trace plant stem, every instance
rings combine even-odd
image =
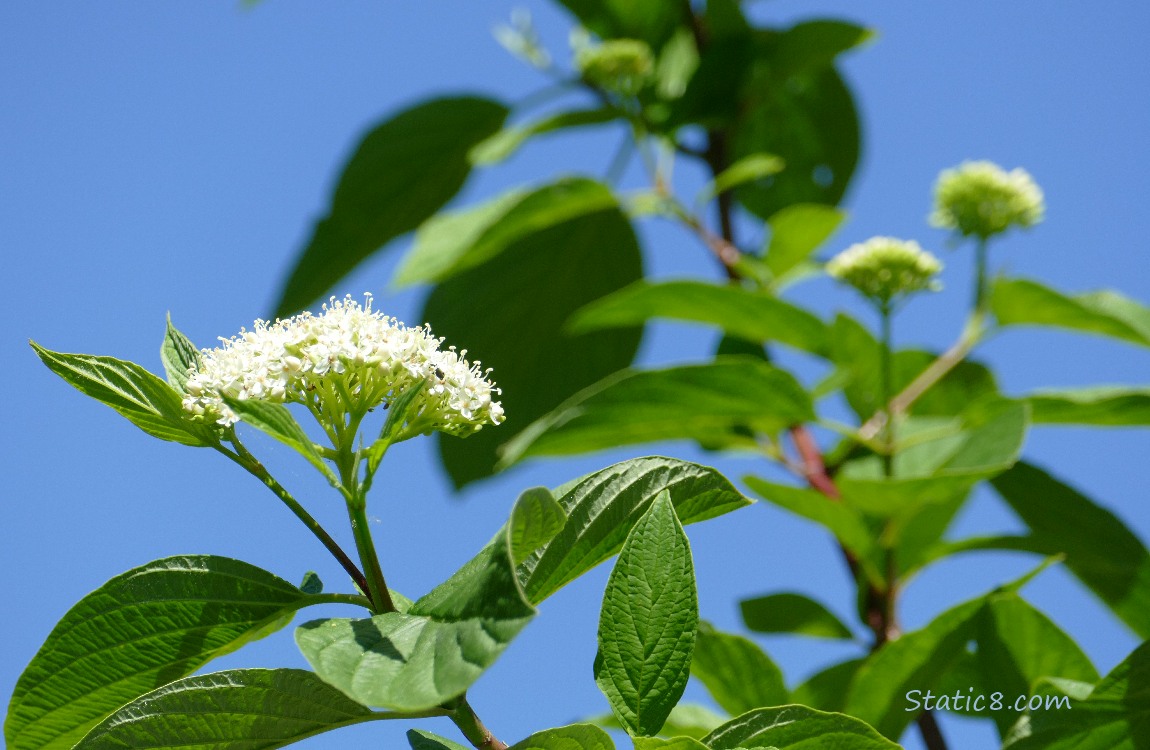
[[[361,562],[367,577],[366,590],[374,605],[373,609],[376,613],[395,612],[396,608],[389,592],[373,541],[366,513],[365,503],[347,503],[349,517]]]
[[[988,276],[987,270],[988,258],[988,239],[984,237],[979,237],[976,242],[976,285],[973,309],[977,313],[984,313],[989,303]]]
[[[880,368],[881,372],[881,404],[886,413],[881,440],[884,450],[882,455],[884,474],[888,479],[893,476],[894,419],[889,410],[893,392],[892,310],[890,300],[885,299],[880,302],[881,334]]]
[[[242,467],[258,479],[275,494],[330,552],[362,591],[368,591],[367,582],[363,574],[342,548],[303,507],[266,469],[246,448],[236,437],[231,441],[235,448],[235,452],[221,446],[216,449]]]
[[[508,745],[497,738],[486,727],[472,708],[464,695],[460,698],[456,708],[451,715],[452,720],[474,747],[478,750],[507,750]]]

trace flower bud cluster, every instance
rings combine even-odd
[[[623,95],[634,95],[640,92],[650,79],[654,70],[654,58],[650,47],[643,41],[631,39],[615,39],[595,44],[584,34],[573,34],[571,42],[575,55],[575,64],[584,79],[604,89]]]
[[[941,271],[943,265],[935,256],[924,250],[915,241],[906,241],[890,237],[874,237],[862,243],[854,244],[830,260],[826,266],[826,272],[834,278],[849,284],[866,296],[885,303],[899,296],[922,290],[935,290],[941,287],[933,277]]]
[[[306,312],[271,323],[258,319],[252,330],[243,330],[217,348],[203,350],[201,367],[190,369],[182,407],[194,416],[229,426],[241,419],[227,404],[224,398],[307,404],[315,412],[336,420],[380,406],[386,407],[403,392],[422,381],[428,382],[409,411],[409,422],[423,432],[435,430],[461,436],[503,421],[503,407],[492,397],[500,393],[477,362],[469,364],[463,351],[439,348],[443,339],[434,337],[428,327],[411,328],[372,309],[370,294],[362,306],[348,295],[343,301],[332,297],[319,316]]]
[[[1045,210],[1043,193],[1027,171],[1018,168],[1008,171],[989,161],[968,161],[955,168],[944,170],[940,175],[935,187],[935,208],[929,219],[933,226],[954,230],[965,236],[986,238],[1005,231],[1012,226],[1026,228],[1041,222]]]

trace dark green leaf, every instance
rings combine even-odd
[[[276,316],[286,316],[310,304],[364,260],[393,239],[412,230],[446,204],[462,186],[471,169],[468,154],[472,147],[498,131],[509,111],[500,103],[476,97],[435,99],[403,111],[367,133],[344,168],[334,192],[327,217],[318,222],[311,238],[292,270],[276,307]]]
[[[795,593],[778,593],[741,601],[740,606],[744,622],[750,630],[763,633],[791,633],[831,639],[853,639],[852,633],[841,621],[822,604],[803,595]]]
[[[872,39],[875,35],[872,30],[839,20],[820,19],[800,23],[784,31],[771,41],[772,50],[771,57],[775,64],[771,74],[781,78],[801,72],[822,68],[832,64],[837,56]]]
[[[834,232],[845,218],[845,211],[827,205],[799,203],[784,208],[769,218],[770,239],[764,261],[772,273],[777,277],[784,275],[809,258]]]
[[[585,27],[603,39],[626,38],[640,39],[657,48],[684,22],[683,4],[663,0],[559,0]]]
[[[1065,703],[1031,711],[1018,724],[1003,745],[1009,750],[1146,750],[1150,736],[1150,640],[1140,646],[1101,681],[1085,700],[1065,699]]]
[[[777,174],[785,167],[784,163],[779,157],[764,153],[754,153],[743,157],[717,175],[702,188],[696,200],[698,204],[703,205],[738,186]]]
[[[851,684],[864,661],[863,659],[852,659],[829,667],[813,675],[794,689],[790,699],[795,703],[826,711],[843,712],[845,708]]]
[[[406,735],[411,746],[412,750],[468,750],[465,746],[455,742],[426,731],[417,729],[407,731]]]
[[[224,401],[243,421],[295,450],[329,479],[334,485],[338,481],[331,469],[325,462],[317,447],[284,405],[271,402],[250,399],[242,400],[225,396]]]
[[[745,637],[716,630],[708,623],[704,622],[700,624],[691,667],[691,674],[701,681],[719,706],[732,715],[738,715],[755,708],[780,705],[788,702],[788,695],[781,670],[760,647]]]
[[[88,730],[115,709],[153,689],[191,673],[210,660],[285,626],[296,609],[323,600],[305,593],[268,572],[236,560],[211,556],[179,556],[156,561],[121,574],[82,599],[60,620],[20,678],[13,693],[4,733],[10,749],[18,750],[70,748]]]
[[[617,207],[577,217],[523,237],[483,264],[461,271],[437,286],[428,299],[423,316],[440,336],[467,348],[486,366],[494,367],[493,377],[502,389],[507,422],[497,429],[486,429],[464,440],[441,435],[439,443],[444,465],[457,487],[487,476],[495,469],[498,445],[578,391],[631,363],[642,333],[636,328],[569,336],[563,328],[573,311],[642,277],[639,247],[631,226]]]
[[[530,456],[582,453],[625,445],[665,440],[692,439],[709,448],[754,444],[746,435],[747,430],[768,434],[815,418],[811,401],[799,383],[788,373],[759,360],[747,357],[730,357],[703,364],[648,371],[625,370],[581,392],[526,429],[506,446],[502,461],[505,466]]]
[[[193,421],[183,409],[181,396],[173,387],[135,363],[104,356],[55,352],[31,342],[32,347],[47,367],[75,388],[115,410],[145,432],[160,439],[198,447],[218,445],[218,435],[214,426]]]
[[[76,746],[77,750],[197,750],[208,747],[218,750],[268,750],[285,746],[320,733],[380,718],[387,718],[356,703],[309,671],[292,669],[246,669],[220,672],[181,679],[164,686],[125,705],[96,727]]]
[[[544,730],[533,734],[511,746],[510,750],[614,750],[614,745],[610,738],[601,728],[588,724],[573,724],[567,726]]]
[[[802,309],[771,296],[732,285],[723,286],[701,282],[685,281],[657,282],[639,281],[578,311],[569,324],[576,333],[609,328],[641,325],[653,318],[665,318],[714,325],[730,335],[752,342],[777,341],[814,354],[825,354],[827,349],[827,326],[816,317]]]
[[[734,718],[703,738],[702,742],[712,750],[732,750],[739,748],[762,750],[773,747],[779,750],[821,750],[832,747],[836,750],[899,750],[899,746],[888,740],[862,721],[842,714],[822,712],[801,705],[789,705],[780,707],[758,709]]]
[[[1031,529],[1033,544],[1049,553],[1064,553],[1066,567],[1098,596],[1121,619],[1142,638],[1150,638],[1150,554],[1144,545],[1115,515],[1037,467],[1021,462],[992,480],[994,488]]]
[[[533,122],[504,128],[475,146],[470,153],[471,163],[476,166],[486,166],[502,162],[513,154],[528,141],[540,135],[568,129],[603,124],[619,118],[618,111],[608,108],[589,109],[566,111],[546,116]]]
[[[513,564],[517,565],[537,550],[547,544],[563,527],[567,519],[566,512],[546,487],[537,487],[528,489],[521,493],[512,510],[509,532]]]
[[[323,589],[323,584],[318,574],[313,571],[307,571],[305,574],[299,587],[301,591],[307,594],[321,594]]]
[[[1031,406],[1033,423],[1091,425],[1096,426],[1150,426],[1150,388],[1125,386],[1097,386],[1088,388],[1037,391],[1025,398]]]
[[[296,630],[296,643],[319,676],[363,704],[405,711],[421,711],[433,708],[462,694],[496,659],[533,616],[534,608],[525,600],[511,563],[506,533],[502,533],[450,579],[413,604],[407,613],[391,612],[364,619],[326,619],[305,623]]]
[[[992,287],[991,309],[1001,325],[1026,325],[1051,326],[1111,337],[1150,347],[1150,309],[1135,301],[1113,291],[1105,290],[1070,296],[1026,279],[998,279]]]
[[[200,352],[190,340],[172,324],[170,314],[166,322],[166,330],[164,339],[161,349],[161,358],[169,384],[178,392],[182,394],[186,392],[186,383],[190,369],[198,369],[202,361]]]
[[[670,458],[646,457],[622,462],[564,485],[553,493],[567,514],[568,521],[550,542],[527,558],[519,567],[518,575],[531,601],[538,603],[566,584],[615,554],[619,550],[633,525],[648,509],[656,496],[665,489],[669,491],[677,516],[684,525],[717,517],[750,503],[715,469]]]
[[[663,490],[631,529],[606,586],[598,629],[598,651],[594,665],[595,681],[608,699],[614,713],[631,735],[655,736],[684,691],[689,678],[698,625],[698,605],[693,564],[688,540],[674,510],[669,491]]]

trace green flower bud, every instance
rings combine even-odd
[[[575,54],[575,64],[584,79],[604,89],[623,95],[634,95],[641,91],[651,78],[654,70],[654,58],[650,48],[645,42],[629,39],[609,40],[600,44],[592,44],[585,35],[572,35],[572,44]]]
[[[988,161],[968,161],[956,168],[943,170],[935,185],[935,206],[929,222],[934,226],[955,230],[965,236],[976,236],[984,239],[1003,232],[1012,226],[1029,227],[1041,221],[1045,210],[1043,193],[1027,172],[1020,168],[1007,171]]]
[[[898,297],[923,290],[937,291],[942,286],[933,278],[943,269],[940,261],[913,241],[906,241],[890,237],[874,237],[862,243],[854,244],[830,260],[825,269],[833,278],[851,285],[867,297],[885,304]]]

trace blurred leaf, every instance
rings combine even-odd
[[[198,349],[184,334],[174,327],[169,313],[166,322],[166,330],[164,339],[161,349],[161,358],[168,382],[178,393],[182,394],[186,393],[186,385],[189,369],[199,369],[201,362],[201,355]]]
[[[711,40],[700,54],[698,63],[687,83],[682,96],[672,104],[667,123],[668,127],[674,128],[690,124],[699,124],[705,127],[727,127],[739,113],[743,89],[754,55],[753,43],[748,33],[735,33],[723,35]],[[746,155],[759,152],[775,153],[766,148],[745,150]]]
[[[656,737],[644,737],[640,736],[632,738],[635,750],[709,750],[697,738],[686,736]]]
[[[825,354],[827,346],[827,329],[823,322],[807,311],[776,298],[735,285],[720,285],[698,281],[653,282],[642,280],[592,303],[574,314],[569,327],[579,333],[608,328],[641,325],[653,318],[665,318],[714,325],[730,335],[753,342],[777,341],[814,354]]]
[[[1048,554],[1064,553],[1066,567],[1099,597],[1124,622],[1142,638],[1150,638],[1150,553],[1139,539],[1112,513],[1035,466],[1020,462],[1009,471],[994,478],[991,485],[1031,529],[1032,537],[1028,542]]]
[[[33,349],[47,367],[82,393],[112,408],[146,433],[160,439],[197,447],[208,447],[220,443],[216,426],[195,421],[183,410],[181,396],[173,387],[135,363],[110,357],[81,354],[71,354],[52,351],[30,342]]]
[[[700,739],[728,719],[703,705],[681,702],[672,709],[658,736],[670,738],[685,737]],[[589,718],[587,721],[603,728],[621,730],[625,729],[612,712]],[[635,741],[642,738],[631,738]]]
[[[750,504],[720,473],[711,468],[669,458],[647,457],[622,462],[571,482],[552,492],[567,514],[568,521],[552,540],[521,563],[518,569],[519,578],[531,601],[538,603],[568,583],[613,555],[620,549],[631,528],[662,490],[668,489],[678,518],[684,524],[710,519]]]
[[[405,110],[367,132],[345,166],[333,195],[328,215],[316,224],[313,235],[297,260],[283,288],[275,313],[277,317],[287,316],[314,302],[364,260],[390,241],[410,231],[441,209],[461,188],[471,170],[468,154],[472,147],[498,131],[509,111],[500,103],[477,97],[433,99]]]
[[[511,746],[510,750],[614,750],[614,745],[609,736],[598,727],[588,724],[573,724],[567,726],[549,729],[537,732]]]
[[[144,750],[197,750],[208,747],[218,750],[245,750],[249,748],[279,748],[323,732],[385,717],[372,712],[321,680],[311,671],[292,669],[239,669],[185,678],[166,685],[123,706],[97,726],[75,747],[79,750],[116,750],[129,747]]]
[[[629,734],[649,736],[657,734],[684,691],[689,678],[699,619],[694,570],[689,543],[675,512],[669,493],[664,489],[631,529],[605,589],[598,630],[598,650],[594,665],[595,681]]]
[[[530,123],[506,127],[474,146],[470,152],[469,157],[473,166],[489,166],[506,160],[527,142],[537,136],[567,129],[598,125],[616,120],[619,116],[616,111],[606,108],[589,109],[565,111],[549,115]]]
[[[838,20],[819,19],[800,23],[771,38],[768,44],[771,48],[772,74],[780,79],[799,73],[826,67],[832,64],[839,55],[874,38],[874,31],[851,23]]]
[[[422,314],[438,335],[471,351],[472,357],[495,369],[493,375],[503,393],[501,400],[507,416],[506,423],[463,439],[439,435],[442,462],[457,488],[494,472],[499,445],[573,394],[629,364],[639,344],[641,330],[628,329],[569,336],[563,328],[573,311],[642,277],[640,252],[632,227],[617,207],[568,220],[521,238],[483,264],[458,272],[432,290]]]
[[[997,279],[993,285],[990,300],[992,310],[1000,325],[1025,325],[1052,326],[1112,337],[1150,347],[1150,308],[1113,291],[1105,290],[1070,296],[1026,279]]]
[[[770,217],[767,222],[770,229],[770,238],[765,257],[766,265],[776,277],[782,276],[806,260],[834,233],[846,216],[845,211],[830,206],[811,203],[799,203],[785,207]]]
[[[701,189],[696,199],[697,204],[704,205],[723,193],[743,184],[779,173],[786,166],[778,156],[766,153],[754,153],[743,157],[718,174]]]
[[[815,748],[832,748],[836,750],[899,750],[899,746],[883,737],[871,727],[857,719],[843,714],[822,712],[801,705],[790,705],[779,707],[758,709],[734,718],[703,738],[702,742],[712,750],[734,750],[738,748],[749,748],[787,750],[809,750]]]
[[[809,397],[792,375],[750,357],[730,357],[703,364],[648,371],[625,370],[573,396],[548,415],[523,431],[505,447],[502,464],[509,465],[530,456],[581,453],[638,443],[690,438],[709,448],[754,443],[738,431],[748,429],[762,433],[771,433],[815,418]]]
[[[1068,708],[1031,711],[1020,721],[1002,746],[1009,750],[1145,750],[1150,731],[1150,642],[1144,642],[1097,685],[1085,700],[1071,700]]]
[[[207,662],[283,627],[297,609],[320,601],[270,573],[237,560],[212,556],[177,556],[154,561],[117,576],[83,598],[58,623],[16,683],[5,725],[5,737],[10,750],[61,750],[71,747],[91,728],[111,712],[151,690],[193,672]]]
[[[414,603],[407,613],[389,612],[366,619],[323,619],[305,623],[296,630],[296,644],[320,677],[361,703],[403,711],[421,711],[434,708],[462,694],[495,660],[535,614],[521,591],[511,562],[506,530],[445,582]]]
[[[842,712],[845,708],[851,684],[864,660],[860,658],[848,660],[828,667],[813,675],[794,689],[790,699],[795,703],[826,711]]]
[[[338,480],[330,468],[325,462],[317,447],[294,418],[289,410],[281,404],[253,399],[236,399],[224,395],[223,400],[244,422],[272,437],[296,451],[323,474],[334,485],[338,484]]]
[[[1027,396],[1026,400],[1031,406],[1032,418],[1035,423],[1105,426],[1150,426],[1150,387],[1114,386],[1096,386],[1087,388],[1041,390]]]
[[[406,734],[409,744],[413,750],[467,750],[467,747],[448,739],[424,730],[414,729],[410,729]]]
[[[439,282],[462,271],[481,265],[530,236],[577,218],[616,208],[615,198],[606,186],[586,178],[567,178],[531,191],[513,190],[483,204],[462,211],[435,215],[419,228],[413,246],[395,275],[394,283],[401,286],[419,283]]]
[[[790,633],[830,639],[853,639],[853,634],[839,619],[822,604],[801,594],[784,592],[744,600],[739,603],[744,622],[750,630],[762,633]]]
[[[691,667],[691,674],[701,681],[718,705],[732,715],[738,715],[755,708],[780,705],[788,702],[788,695],[781,670],[759,646],[745,637],[720,631],[705,622],[701,622]]]
[[[660,98],[667,100],[679,98],[686,89],[687,84],[699,63],[699,55],[693,35],[689,28],[679,28],[668,41],[660,52],[656,67],[656,89]]]
[[[534,487],[526,490],[521,493],[513,508],[510,521],[509,534],[513,564],[517,565],[541,547],[548,543],[563,527],[567,519],[566,513],[548,489],[543,487]]]
[[[578,20],[585,27],[603,39],[633,38],[642,40],[657,48],[663,44],[685,20],[684,5],[664,0],[559,0]]]

